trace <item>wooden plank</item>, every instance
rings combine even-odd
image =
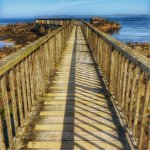
[[[48,116],[44,115],[46,116],[43,115],[39,116],[37,122],[40,124],[44,123],[47,124],[47,123],[50,124],[58,124],[69,123],[67,124],[72,123],[72,124],[74,123],[79,124],[84,122],[91,123],[102,123],[109,126],[109,125],[117,123],[119,124],[119,122],[117,116],[113,115],[115,116],[89,116],[85,114],[79,112],[75,117],[73,115],[67,116],[65,118],[62,116],[56,116],[58,115],[52,116],[50,116],[46,115]]]
[[[87,110],[83,111],[79,110],[75,112],[73,111],[68,111],[64,112],[66,111],[62,111],[56,110],[58,111],[41,111],[40,114],[42,116],[65,116],[63,115],[70,116],[76,116],[77,114],[77,116],[81,114],[85,114],[86,112],[86,115],[91,116],[89,117],[96,116],[94,117],[99,116],[99,117],[102,116],[107,116],[112,117],[110,116],[114,114],[112,114],[107,112],[108,113],[101,111],[92,111],[94,110],[88,111]]]
[[[94,132],[98,131],[96,132],[101,131],[117,131],[117,129],[115,125],[113,124],[109,126],[107,126],[103,124],[99,124],[101,123],[97,124],[45,124],[39,125],[37,124],[34,129],[34,130],[47,131],[53,131],[57,132],[64,131],[62,132],[69,131],[79,132],[84,131],[90,131]]]
[[[34,75],[33,70],[33,62],[34,58],[33,60],[33,54],[29,56],[29,72],[30,86],[31,98],[31,102],[32,106],[34,106],[35,98],[34,85],[34,77],[33,73]]]
[[[117,131],[103,131],[95,132],[91,131],[93,132],[87,131],[89,132],[84,131],[78,132],[68,132],[70,131],[64,132],[55,132],[41,131],[37,133],[37,131],[33,130],[35,131],[32,131],[32,135],[36,135],[34,138],[34,141],[63,141],[61,142],[66,141],[73,141],[71,140],[78,141],[82,141],[84,136],[84,139],[87,141],[111,141],[115,142],[119,141],[123,141],[123,138],[120,138],[117,133]],[[28,136],[28,141],[33,140],[31,135],[29,138]],[[26,133],[23,138],[28,134],[29,133]]]
[[[85,92],[73,93],[44,93],[44,96],[48,97],[50,99],[54,97],[79,97],[80,98],[84,97],[87,98],[85,97],[90,98],[93,99],[91,98],[96,99],[104,99],[106,95],[103,91],[102,95],[101,93],[97,94],[94,95],[89,92],[90,93],[86,93],[89,91]]]
[[[3,131],[3,127],[2,123],[1,114],[0,115],[0,146],[1,150],[6,150],[5,144]]]
[[[14,77],[14,70],[11,70],[9,73],[9,81],[10,91],[11,103],[12,101],[13,115],[14,123],[16,138],[18,135],[18,129],[19,125],[18,120],[18,112],[17,114],[18,110],[16,98],[16,94],[14,82],[15,82]]]
[[[147,82],[144,95],[144,99],[143,108],[141,120],[140,133],[138,143],[138,150],[141,150],[142,149],[144,140],[143,139],[144,133],[147,117],[147,111],[150,100],[150,76],[147,81]]]
[[[26,86],[27,100],[27,106],[29,113],[31,110],[31,96],[30,87],[29,74],[29,67],[28,63],[29,59],[28,61],[29,58],[26,58],[25,62],[24,60],[25,70],[25,76]]]
[[[124,112],[126,121],[128,122],[128,114],[129,112],[128,113],[129,107],[128,108],[129,103],[129,99],[130,101],[129,97],[131,86],[132,73],[132,69],[133,65],[130,63],[129,65],[127,78],[126,91],[125,99]]]
[[[17,81],[16,79],[16,83],[17,87],[16,85],[17,93],[18,106],[19,112],[19,116],[18,119],[19,117],[20,126],[23,127],[24,121],[23,108],[23,104],[21,92],[21,86],[20,71],[19,67],[18,65],[15,69],[16,77]]]
[[[143,79],[143,75],[144,75],[142,71],[139,76],[138,85],[138,89],[137,94],[138,92],[135,106],[135,113],[133,125],[133,135],[136,139],[137,137],[137,132],[138,134],[137,130],[139,118],[140,109],[141,97],[141,90],[142,92],[141,87]]]
[[[100,100],[96,101],[97,100],[94,101],[79,100],[74,101],[76,102],[72,101],[44,101],[44,105],[52,105],[52,106],[56,105],[60,106],[58,105],[64,105],[65,107],[66,103],[68,105],[72,105],[72,104],[74,105],[78,104],[82,105],[93,106],[94,107],[95,105],[95,107],[100,105],[101,106],[107,107],[108,105],[107,101],[102,102],[104,101],[98,101]]]
[[[22,90],[23,100],[24,114],[26,120],[28,116],[27,103],[27,93],[26,92],[27,88],[26,90],[25,77],[25,66],[23,61],[21,64],[21,72],[20,70],[21,74],[21,80]]]
[[[127,79],[127,72],[128,64],[129,64],[127,60],[125,58],[124,67],[123,80],[122,91],[121,104],[122,111],[123,111],[125,103],[125,97],[126,87],[127,81],[126,83]]]
[[[11,148],[13,148],[13,141],[12,128],[10,114],[9,105],[8,94],[6,86],[6,79],[4,76],[1,80],[1,84],[2,94],[3,105],[4,105],[5,116],[7,129],[9,146]]]
[[[69,111],[76,111],[83,110],[87,111],[85,110],[90,111],[101,111],[101,112],[103,111],[108,114],[110,114],[110,111],[114,109],[113,108],[109,108],[106,106],[100,105],[94,106],[86,105],[86,104],[84,105],[80,103],[73,105],[74,103],[74,102],[71,104],[67,104],[66,106],[64,105],[45,105],[43,106],[43,110],[48,111],[50,110],[53,111],[59,110],[64,111],[64,110]]]
[[[63,149],[69,149],[67,150],[71,149],[70,150],[72,149],[72,146],[74,150],[85,149],[112,149],[116,150],[119,149],[123,149],[122,144],[120,142],[116,142],[114,145],[112,140],[108,143],[103,142],[99,141],[100,142],[96,141],[90,141],[92,142],[86,141],[74,141],[76,142],[71,141],[67,142],[68,141],[64,142],[63,143]],[[58,150],[56,149],[61,149],[62,147],[62,142],[46,142],[42,141],[44,142],[29,142],[27,149],[28,148],[37,148],[41,149],[39,148],[55,149]]]
[[[134,91],[136,91],[136,87],[137,81],[139,74],[139,69],[136,67],[135,66],[133,73],[133,78],[131,92],[130,100],[129,104],[130,102],[129,107],[129,119],[128,126],[129,128],[133,128],[133,118],[134,114],[133,110],[133,106],[135,99],[135,95],[138,94]]]

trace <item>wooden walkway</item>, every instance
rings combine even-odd
[[[47,84],[47,91],[41,99],[40,103],[35,110],[27,130],[22,138],[21,142],[19,142],[18,149],[58,149],[71,150],[75,149],[88,150],[93,150],[97,149],[104,150],[115,150],[124,149],[126,150],[131,149],[129,144],[124,130],[119,121],[119,119],[111,101],[95,62],[90,52],[82,32],[81,27],[75,27],[67,43],[67,45],[60,63],[57,68],[56,74],[52,82]]]

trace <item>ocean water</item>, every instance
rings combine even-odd
[[[103,17],[111,21],[116,21],[120,23],[122,27],[119,31],[115,32],[112,34],[110,35],[112,36],[118,40],[125,43],[130,42],[150,42],[150,15],[103,15],[98,17]],[[84,20],[88,21],[91,20],[87,18]]]
[[[148,15],[108,15],[96,16],[99,17],[103,17],[108,19],[111,21],[116,21],[120,23],[122,27],[120,30],[112,34],[111,35],[118,40],[119,40],[125,43],[130,42],[150,42],[150,14]],[[25,23],[29,23],[34,22],[35,19],[33,18],[5,18],[1,19],[0,17],[0,25],[4,25],[17,23],[21,23],[21,22]],[[91,17],[95,17],[93,16],[53,16],[48,18],[73,18],[82,19],[88,22],[89,22]]]
[[[119,22],[121,24],[122,28],[118,31],[112,34],[111,35],[115,38],[121,41],[126,43],[127,42],[150,42],[150,15],[133,15],[129,15],[127,16],[109,16],[105,18],[109,18],[107,19],[112,20]]]
[[[7,46],[7,47],[11,47],[15,44],[11,42],[0,41],[0,48]]]
[[[34,22],[35,19],[33,18],[0,18],[0,26],[3,25],[13,24],[18,23],[30,23]]]

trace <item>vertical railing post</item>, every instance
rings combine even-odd
[[[147,150],[149,150],[150,148],[150,123],[149,121],[148,128],[148,139]]]
[[[144,134],[145,126],[147,118],[147,110],[149,105],[150,99],[150,77],[148,77],[148,79],[145,90],[144,94],[144,98],[143,109],[141,116],[142,116],[141,119],[140,133],[138,143],[138,150],[142,150],[144,138],[143,139]]]
[[[25,74],[26,88],[27,95],[28,105],[28,111],[31,111],[31,102],[30,91],[30,87],[29,74],[29,68],[28,59],[27,57],[24,63],[25,63]]]
[[[4,107],[5,116],[7,129],[8,137],[9,145],[10,149],[13,149],[13,141],[12,128],[10,114],[9,103],[7,90],[6,83],[6,77],[4,77],[6,76],[2,77],[1,82],[2,96],[3,103]]]
[[[2,126],[3,122],[2,124],[1,114],[0,117],[0,149],[2,150],[6,150],[4,138],[3,129],[3,124]]]
[[[31,98],[32,107],[34,105],[35,99],[34,84],[33,79],[34,78],[33,73],[33,55],[32,53],[29,57],[29,77],[31,86],[30,84]]]
[[[23,100],[24,112],[25,118],[26,120],[28,116],[27,107],[27,96],[25,82],[25,72],[24,67],[25,69],[24,64],[24,60],[21,64],[21,76],[22,90]]]
[[[142,92],[141,88],[144,74],[145,73],[141,72],[140,73],[138,80],[137,93],[137,95],[135,105],[135,112],[133,126],[133,138],[134,136],[137,140],[137,130],[139,118],[140,113],[139,115],[140,108],[141,98],[141,92]]]
[[[113,90],[113,81],[114,67],[114,51],[115,50],[111,49],[110,56],[110,70],[109,83],[109,89],[111,93]]]
[[[135,93],[135,89],[136,87],[137,81],[139,74],[139,69],[136,67],[135,66],[133,73],[133,78],[134,76],[132,83],[131,89],[130,94],[131,92],[130,96],[130,100],[129,111],[129,119],[128,126],[131,130],[132,126],[133,114],[133,107],[135,99],[135,95],[138,93]]]
[[[24,121],[23,110],[22,107],[23,109],[22,104],[21,87],[20,74],[19,66],[18,65],[15,69],[16,77],[17,81],[16,79],[17,87],[17,99],[19,110],[19,118],[20,126],[23,127]]]
[[[18,119],[18,110],[16,102],[16,95],[14,81],[15,81],[14,78],[14,70],[12,69],[9,73],[9,78],[10,90],[11,104],[12,102],[13,114],[14,124],[16,137],[18,137],[18,126],[19,128]]]

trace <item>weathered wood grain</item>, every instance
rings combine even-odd
[[[102,77],[97,70],[96,65],[87,45],[81,29],[81,27],[75,27],[67,43],[66,49],[62,55],[62,58],[56,69],[56,75],[52,82],[48,83],[46,90],[43,95],[40,99],[39,107],[35,108],[35,111],[26,133],[23,135],[21,143],[18,145],[18,149],[45,149],[43,148],[52,149],[95,149],[99,148],[106,149],[130,149],[130,146],[126,137],[125,132],[123,128],[120,123],[119,119],[112,103],[110,99],[109,94],[106,88],[103,83]],[[108,61],[104,66],[105,71],[109,73],[107,66]],[[95,41],[93,40],[94,44],[97,44],[97,36]],[[98,54],[96,46],[94,54]],[[106,49],[109,46],[104,46]],[[60,39],[56,42],[59,43]],[[110,59],[109,55],[106,56]],[[57,54],[59,56],[59,50]],[[58,45],[56,48],[58,49]],[[77,143],[77,147],[75,143]]]

